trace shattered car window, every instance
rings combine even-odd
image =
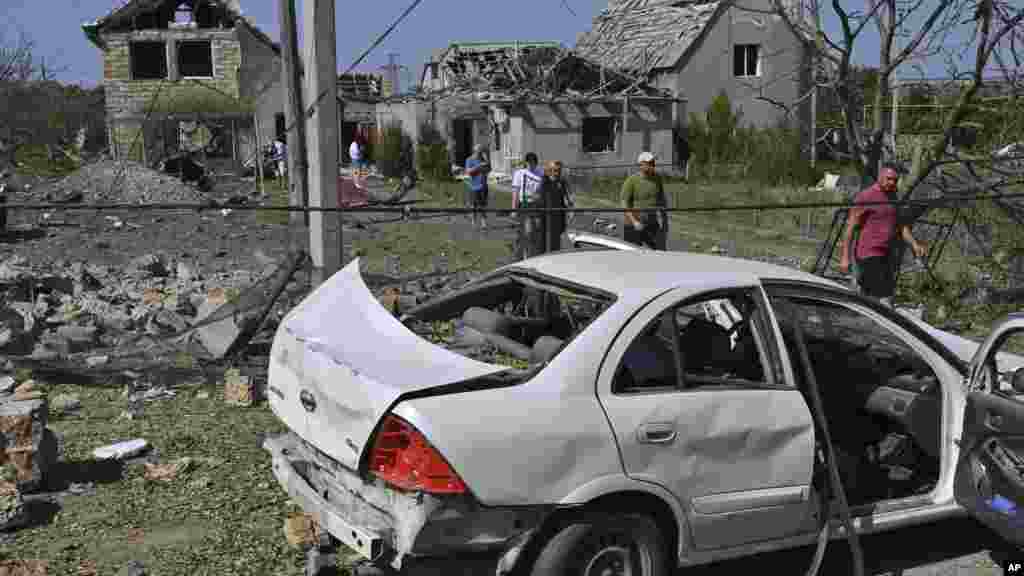
[[[481,280],[457,292],[426,303],[408,312],[405,319],[407,326],[434,343],[471,358],[485,362],[505,365],[522,370],[531,370],[545,364],[555,357],[565,345],[591,322],[607,309],[614,299],[609,295],[534,275],[510,272],[502,275]]]

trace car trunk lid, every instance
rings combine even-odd
[[[359,275],[359,260],[355,260],[316,289],[288,314],[277,330],[272,347],[268,375],[268,396],[272,410],[291,429],[310,444],[348,468],[355,469],[378,421],[401,396],[504,371],[508,367],[476,361],[424,340],[408,329],[379,304]]]

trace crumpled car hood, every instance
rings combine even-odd
[[[271,408],[293,431],[331,457],[354,470],[373,430],[387,409],[405,393],[420,391],[507,370],[507,367],[476,361],[424,340],[408,329],[379,304],[361,278],[358,258],[328,279],[289,313],[277,330],[271,352],[268,385]]]

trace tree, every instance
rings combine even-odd
[[[955,129],[966,117],[980,90],[996,76],[1018,85],[1021,79],[1021,43],[1024,39],[1024,8],[1018,0],[866,0],[862,3],[849,0],[832,0],[826,5],[819,4],[819,0],[771,0],[775,11],[805,38],[814,56],[815,68],[812,77],[819,89],[834,91],[842,111],[843,127],[850,146],[851,157],[865,181],[876,178],[880,164],[891,153],[885,147],[886,124],[884,115],[898,73],[915,68],[923,75],[919,62],[922,58],[942,59],[946,62],[949,84],[955,95],[950,106],[941,112],[940,136],[923,152],[927,160],[914,166],[904,188],[906,196],[941,163]],[[863,52],[864,29],[873,24],[879,35],[879,63],[877,71],[877,88],[871,96],[872,119],[867,128],[857,122],[858,74],[852,60],[855,52]],[[821,27],[822,16],[833,18],[838,24],[840,33],[828,35]]]

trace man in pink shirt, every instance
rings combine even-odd
[[[893,242],[898,236],[910,245],[915,255],[920,258],[926,254],[928,247],[914,239],[909,224],[899,224],[897,218],[897,208],[891,203],[897,191],[898,174],[894,165],[885,164],[882,169],[877,182],[857,195],[849,217],[841,248],[840,271],[847,272],[850,264],[850,243],[855,227],[860,227],[861,232],[855,248],[855,256],[858,275],[857,282],[862,293],[880,299],[890,305],[896,284]]]

